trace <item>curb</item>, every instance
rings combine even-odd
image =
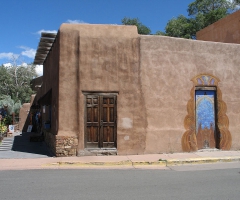
[[[125,160],[127,161],[113,162],[61,162],[51,163],[43,165],[43,167],[81,167],[129,167],[146,166],[159,166],[166,167],[166,161],[161,161],[149,162],[143,161],[133,162],[130,160]]]
[[[136,161],[138,162],[134,161],[133,160],[132,165],[137,167],[138,166],[159,166],[166,167],[167,165],[167,161],[166,160],[162,160],[160,161],[151,162],[143,161]]]
[[[132,162],[129,160],[125,160],[127,161],[113,162],[63,162],[49,163],[42,166],[47,167],[53,166],[57,167],[55,166],[62,167],[70,166],[73,167],[88,167],[93,166],[97,167],[110,166],[132,166]]]
[[[117,162],[63,162],[49,163],[42,166],[46,167],[117,167],[124,166],[128,167],[153,166],[163,167],[174,166],[188,165],[195,164],[208,164],[222,162],[240,162],[240,157],[225,157],[215,158],[209,157],[211,158],[201,158],[181,159],[175,159],[161,160],[152,162],[146,161],[133,161],[129,160]]]
[[[211,158],[196,158],[180,160],[178,159],[173,159],[167,160],[166,164],[167,166],[171,166],[193,164],[208,164],[222,162],[240,162],[240,157],[223,157],[215,158],[209,157]]]

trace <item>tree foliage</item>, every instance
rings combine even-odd
[[[138,32],[140,34],[145,35],[149,35],[151,32],[151,30],[146,26],[142,24],[138,18],[130,18],[124,17],[121,21],[123,25],[133,25],[137,26]]]
[[[3,106],[7,106],[7,110],[8,114],[7,112],[8,115],[12,115],[13,113],[18,114],[21,107],[21,104],[20,100],[16,101],[15,102],[12,98],[11,100],[11,96],[6,95],[2,95],[0,98],[0,108],[5,107]]]
[[[31,65],[26,65],[28,66],[12,66],[10,67],[0,66],[0,96],[5,95],[7,95],[11,97],[15,102],[20,101],[23,103],[29,102],[31,96],[34,92],[32,90],[30,86],[30,81],[37,76],[35,69],[35,66]]]
[[[2,97],[2,95],[6,95],[8,94],[10,90],[10,86],[12,81],[7,68],[3,66],[0,66],[0,93]]]
[[[196,37],[196,32],[204,28],[213,23],[226,16],[230,13],[233,12],[236,7],[240,2],[240,0],[231,1],[227,0],[195,0],[194,2],[190,3],[187,10],[188,12],[189,18],[185,17],[181,15],[176,18],[171,19],[167,24],[165,28],[165,35],[175,37],[188,38],[195,39]]]
[[[219,9],[223,10],[227,12],[228,9],[233,9],[233,5],[230,1],[226,0],[195,0],[195,1],[189,4],[187,9],[189,16],[195,16],[199,14],[208,14]]]
[[[192,19],[189,19],[182,15],[181,15],[176,18],[174,18],[168,22],[165,31],[166,29],[166,36],[178,37],[187,38],[187,39],[191,38],[194,31],[195,30],[194,25],[192,22]]]
[[[229,0],[197,0],[188,5],[188,15],[191,17],[195,18],[195,20],[201,20],[201,27],[198,28],[203,28],[211,24],[228,15],[230,11],[234,10],[236,3],[228,1]]]

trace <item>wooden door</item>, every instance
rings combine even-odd
[[[86,121],[85,128],[85,147],[88,148],[115,148],[117,147],[116,120],[117,113],[116,104],[116,95],[105,95],[95,94],[93,95],[86,95],[86,116],[85,123]]]

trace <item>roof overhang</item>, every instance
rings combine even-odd
[[[41,35],[40,42],[39,42],[35,57],[33,65],[34,64],[41,65],[45,62],[45,58],[46,60],[48,54],[51,49],[57,35],[58,34],[54,33],[42,32]]]

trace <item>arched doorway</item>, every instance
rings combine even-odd
[[[192,151],[196,151],[200,149],[213,148],[217,148],[225,150],[230,150],[232,141],[231,135],[228,129],[229,127],[229,121],[226,112],[227,108],[226,104],[222,99],[222,94],[220,89],[218,86],[219,79],[213,75],[207,74],[200,74],[191,79],[193,83],[193,87],[190,93],[191,99],[188,101],[187,108],[188,113],[184,121],[184,126],[186,130],[182,137],[182,149],[187,152]]]

